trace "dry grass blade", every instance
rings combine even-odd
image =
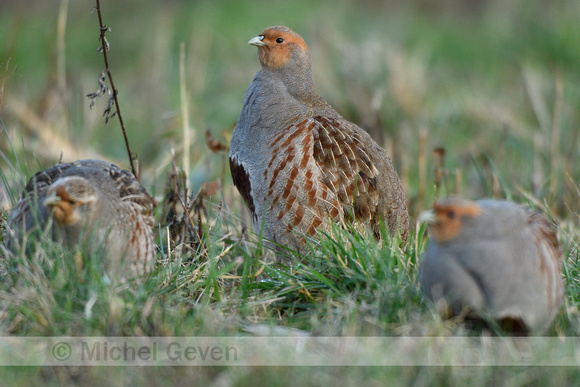
[[[53,160],[58,160],[63,153],[67,158],[72,160],[86,158],[103,158],[103,156],[89,149],[81,149],[71,143],[69,139],[65,138],[58,129],[52,126],[35,113],[26,103],[13,96],[7,100],[6,107],[15,117],[19,119],[25,129],[30,131],[31,135],[39,139],[42,146],[38,147],[38,152],[44,159]]]

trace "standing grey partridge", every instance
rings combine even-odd
[[[98,160],[82,160],[64,164],[58,164],[38,173],[30,179],[21,198],[10,214],[5,240],[7,249],[16,252],[24,245],[24,234],[34,234],[49,227],[53,239],[71,248],[77,245],[84,246],[89,255],[105,252],[106,256],[105,265],[113,270],[121,270],[124,277],[134,277],[150,271],[155,261],[155,247],[152,227],[154,223],[153,212],[155,200],[136,179],[133,174],[109,162]]]
[[[250,210],[255,231],[274,243],[300,251],[304,250],[304,236],[315,236],[319,227],[328,228],[331,223],[367,223],[379,236],[381,219],[385,222],[392,234],[399,232],[403,240],[407,240],[409,229],[409,218],[406,199],[400,180],[386,152],[374,142],[367,133],[354,124],[345,120],[323,99],[317,94],[313,78],[310,53],[303,39],[287,27],[277,26],[268,28],[260,35],[250,40],[249,44],[256,46],[261,67],[246,92],[242,110],[230,143],[229,159],[233,181]]]
[[[487,199],[474,202],[456,197],[449,197],[436,203],[432,211],[421,216],[429,224],[430,240],[420,268],[420,281],[422,290],[432,300],[442,315],[458,315],[466,306],[472,311],[470,315],[477,318],[483,315],[496,320],[506,328],[526,332],[544,330],[550,324],[563,300],[564,286],[562,276],[563,257],[552,225],[544,215],[527,207],[506,201]]]

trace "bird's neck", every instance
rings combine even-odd
[[[293,98],[310,107],[315,107],[321,103],[321,98],[318,94],[315,85],[312,70],[310,63],[306,63],[303,65],[295,65],[290,68],[284,67],[273,70],[264,69],[267,76],[271,76],[275,79],[281,81],[285,88],[286,92],[292,96]]]

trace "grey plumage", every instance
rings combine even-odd
[[[500,321],[504,319],[520,320],[527,331],[542,331],[549,325],[563,300],[562,255],[553,226],[544,215],[527,207],[504,201],[488,199],[474,202],[457,198],[449,198],[436,203],[430,223],[430,240],[420,267],[420,279],[421,287],[427,296],[433,300],[442,314],[458,315],[464,307],[469,307],[476,315],[483,314]]]

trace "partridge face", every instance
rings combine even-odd
[[[251,39],[248,44],[258,47],[258,57],[262,66],[269,69],[276,69],[284,66],[289,63],[294,52],[300,54],[307,51],[308,47],[301,37],[286,27],[280,26],[274,26],[266,29],[258,36]]]
[[[421,215],[420,219],[429,222],[429,234],[431,238],[420,267],[420,281],[422,290],[434,302],[440,314],[447,316],[460,314],[465,307],[470,308],[472,316],[477,317],[484,315],[497,320],[502,324],[506,321],[514,321],[526,331],[544,330],[552,320],[563,299],[562,263],[563,259],[553,226],[544,215],[527,207],[501,200],[483,200],[474,202],[458,198],[448,198],[438,202],[432,211]]]
[[[431,214],[430,235],[439,243],[445,243],[450,241],[457,237],[464,227],[468,227],[477,217],[481,211],[479,206],[472,202],[455,199],[454,200],[442,201],[435,205]]]
[[[54,218],[57,222],[63,225],[72,225],[81,223],[83,220],[88,221],[93,211],[94,205],[97,199],[97,193],[94,187],[86,179],[79,177],[66,177],[56,181],[47,191],[47,196],[44,201],[44,205],[52,209]]]

